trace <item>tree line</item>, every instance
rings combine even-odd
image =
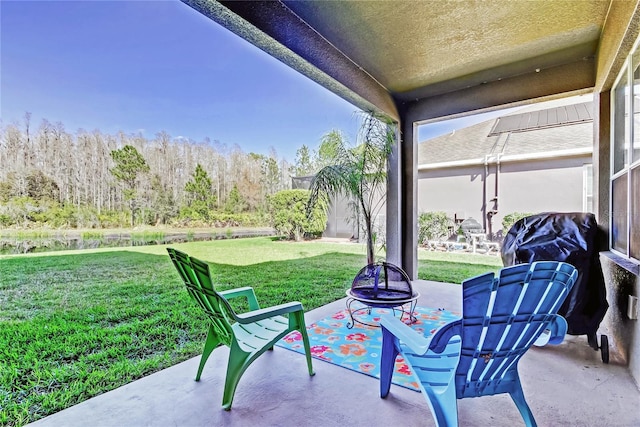
[[[37,128],[32,127],[30,113],[26,113],[21,122],[14,122],[0,128],[0,227],[21,227],[38,226],[94,228],[167,224],[176,226],[235,225],[266,225],[269,220],[267,213],[269,196],[291,188],[291,176],[309,176],[329,163],[335,154],[335,147],[345,140],[340,131],[330,131],[323,138],[317,151],[303,145],[297,150],[294,165],[278,157],[274,148],[268,156],[244,151],[238,146],[229,147],[217,141],[206,140],[199,142],[172,137],[162,130],[149,140],[140,134],[104,134],[100,130],[68,132],[62,123],[43,120]]]
[[[30,113],[26,113],[22,121],[7,124],[0,129],[0,227],[18,227],[39,226],[93,228],[167,224],[180,226],[217,225],[265,225],[268,221],[268,198],[279,191],[291,189],[291,176],[312,174],[330,157],[333,139],[342,138],[341,132],[332,131],[325,136],[317,152],[304,145],[297,151],[294,165],[279,157],[273,148],[268,156],[244,151],[238,146],[229,147],[217,141],[196,141],[173,138],[163,130],[150,139],[138,134],[107,134],[97,130],[68,132],[62,123],[51,123],[44,119],[38,127],[32,126]]]

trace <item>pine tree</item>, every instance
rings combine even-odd
[[[210,216],[210,212],[215,208],[216,202],[216,198],[212,191],[212,181],[205,169],[199,164],[197,164],[193,175],[193,179],[185,184],[185,192],[187,195],[187,204],[190,209],[191,213],[195,214],[199,219],[209,220]]]
[[[126,145],[121,149],[111,151],[111,156],[116,166],[110,169],[111,174],[122,184],[124,199],[129,201],[131,212],[131,227],[135,226],[135,214],[137,207],[136,201],[137,195],[137,186],[139,175],[149,172],[150,169],[142,155],[138,152],[136,148],[130,145]]]

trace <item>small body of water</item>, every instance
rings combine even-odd
[[[156,232],[109,234],[101,235],[97,232],[78,235],[59,235],[55,234],[47,235],[37,235],[0,236],[0,255],[33,253],[68,250],[136,246],[179,243],[194,241],[203,241],[234,238],[266,236],[271,236],[275,234],[272,229],[261,228],[259,229],[228,229],[210,232]]]

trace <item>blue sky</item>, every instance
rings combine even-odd
[[[43,119],[64,124],[67,132],[75,133],[79,128],[113,134],[121,130],[128,134],[139,133],[151,140],[160,131],[199,142],[208,138],[230,146],[238,145],[245,151],[268,155],[273,146],[279,156],[293,162],[296,150],[304,144],[315,150],[322,136],[333,129],[340,129],[353,143],[358,129],[357,108],[178,1],[0,1],[0,123],[22,122],[25,112],[31,112],[32,128],[37,128]],[[479,120],[474,118],[422,127],[419,134],[421,140]]]
[[[237,144],[245,151],[267,154],[273,146],[280,157],[293,161],[296,149],[304,144],[315,149],[324,133],[340,128],[352,141],[358,129],[357,108],[178,1],[1,1],[0,114],[3,124],[22,120],[26,111],[32,113],[32,126],[39,126],[43,118],[53,123],[62,122],[68,132],[98,129],[106,133],[141,133],[149,139],[162,130],[173,136],[202,141],[207,137],[230,146]]]

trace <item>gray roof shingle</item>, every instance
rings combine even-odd
[[[418,148],[418,164],[423,165],[481,159],[487,156],[494,156],[500,153],[504,156],[523,155],[535,156],[537,154],[577,149],[587,150],[593,146],[593,121],[590,111],[591,103],[582,103],[568,106],[569,112],[577,114],[569,115],[565,113],[564,120],[554,125],[535,123],[530,122],[525,127],[520,120],[524,115],[532,113],[519,113],[509,116],[504,116],[457,130],[448,134],[436,137],[419,143]],[[504,126],[501,133],[492,132],[501,118],[514,116],[517,120],[503,122],[504,124],[520,122],[517,129],[510,129]],[[566,111],[567,106],[539,110],[546,113],[535,113],[536,118],[549,116],[548,112],[560,108]]]

